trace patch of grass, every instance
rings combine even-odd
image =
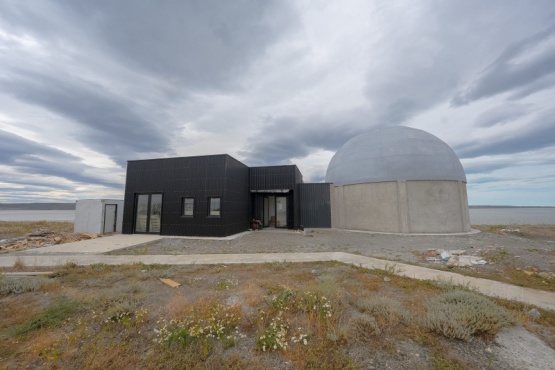
[[[59,326],[67,319],[77,312],[81,306],[80,302],[65,297],[61,297],[53,302],[41,313],[32,318],[27,322],[22,324],[15,328],[14,335],[18,336],[22,336],[42,328],[47,328]]]
[[[72,233],[74,225],[72,222],[35,221],[20,221],[12,222],[0,221],[0,239],[19,237],[27,235],[37,229],[47,229],[52,232],[57,233]]]
[[[141,248],[135,247],[131,249],[133,255],[146,255],[148,252],[148,247],[144,246],[146,247]]]
[[[472,270],[461,268],[456,268],[449,270],[457,273],[463,275],[494,280],[507,283],[518,286],[549,291],[555,291],[555,279],[545,279],[535,273],[533,274],[528,274],[521,270],[518,270],[513,267],[505,267],[502,271],[496,272],[490,272],[484,273],[479,270]]]
[[[42,284],[42,279],[34,277],[4,278],[3,276],[0,280],[0,295],[15,294],[19,294],[27,292],[35,291],[41,288]]]
[[[453,290],[429,299],[426,304],[427,312],[424,321],[424,325],[431,330],[439,333],[449,338],[453,338],[462,339],[468,341],[473,335],[483,333],[493,334],[503,327],[509,326],[515,321],[505,309],[482,296],[472,292]]]
[[[290,262],[282,261],[275,261],[271,262],[268,262],[264,263],[264,266],[273,270],[284,270],[290,266],[291,264]]]
[[[518,232],[511,232],[511,234],[515,234],[521,236],[532,238],[555,238],[555,225],[473,225],[472,227],[479,230],[483,232],[487,232],[499,234],[504,234],[508,232],[501,230],[514,230],[518,229]]]
[[[215,286],[216,290],[228,290],[232,287],[236,287],[239,283],[237,279],[232,278],[228,278],[226,279],[222,279],[217,282]]]

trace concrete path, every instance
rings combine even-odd
[[[39,248],[23,250],[15,253],[19,255],[66,254],[99,254],[132,246],[136,246],[163,238],[164,237],[159,235],[139,234],[127,235],[117,234],[115,235],[107,236],[100,238],[49,246]]]
[[[114,265],[135,263],[176,265],[207,264],[232,264],[278,262],[300,262],[337,261],[371,269],[380,269],[389,271],[395,274],[421,280],[441,280],[457,284],[467,285],[476,289],[486,295],[520,302],[537,306],[546,309],[555,310],[555,293],[527,288],[518,287],[501,282],[465,276],[454,273],[394,262],[363,256],[339,252],[305,253],[271,253],[249,254],[209,254],[187,255],[97,255],[86,252],[79,254],[49,255],[45,253],[34,255],[0,255],[0,267],[12,267],[18,258],[25,266],[59,266],[69,262],[84,265],[99,263]]]

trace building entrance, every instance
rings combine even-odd
[[[262,222],[264,227],[287,228],[287,196],[276,196],[270,195],[268,196],[264,196],[263,207],[263,218]]]
[[[160,226],[162,206],[162,194],[136,194],[135,215],[135,224],[134,233],[160,233]]]

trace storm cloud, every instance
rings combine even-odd
[[[428,131],[448,143],[460,157],[468,175],[470,203],[487,202],[494,189],[510,189],[493,199],[502,204],[555,205],[555,186],[553,168],[555,148],[554,110],[555,92],[555,4],[551,1],[504,0],[447,2],[433,0],[376,2],[360,0],[336,1],[243,1],[197,0],[152,2],[143,0],[95,1],[46,0],[38,2],[7,0],[0,3],[0,201],[65,200],[100,197],[122,197],[127,160],[161,157],[227,153],[249,165],[297,164],[307,181],[323,181],[329,159],[346,141],[358,134],[385,126],[404,125]]]

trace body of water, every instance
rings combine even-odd
[[[506,208],[469,208],[471,224],[477,225],[482,224],[492,225],[501,224],[555,224],[555,208],[536,208],[532,207]]]
[[[67,221],[74,222],[75,218],[75,210],[0,210],[0,221]]]
[[[472,224],[555,224],[555,208],[536,208],[532,207],[528,208],[495,208],[470,208],[470,218]],[[74,222],[75,216],[75,211],[71,210],[0,210],[0,221],[39,221],[43,220],[50,221],[69,221]]]

